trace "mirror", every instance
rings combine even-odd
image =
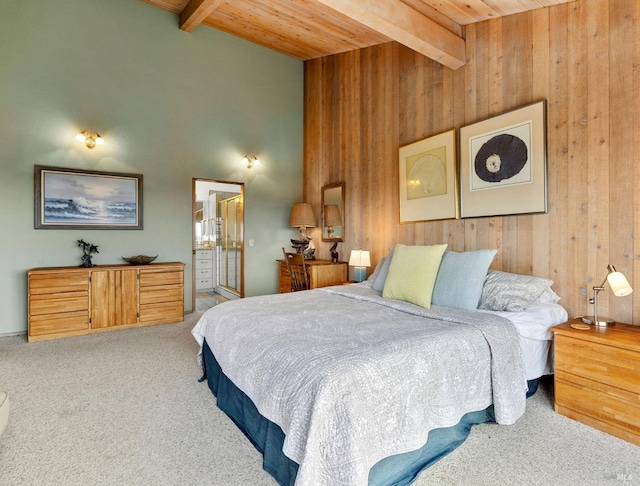
[[[344,242],[344,221],[345,223],[344,206],[345,197],[344,192],[344,182],[340,182],[326,185],[322,187],[322,241]]]

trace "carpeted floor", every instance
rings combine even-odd
[[[200,314],[187,315],[185,322],[30,344],[22,337],[0,338],[0,387],[9,393],[12,408],[8,427],[0,442],[0,485],[151,485],[272,486],[276,483],[261,469],[261,456],[228,418],[215,407],[215,400],[204,383],[197,383],[200,373],[196,360],[197,345],[189,333]],[[414,485],[575,485],[640,484],[640,448],[556,414],[553,410],[551,385],[548,381],[528,403],[525,415],[513,426],[482,425],[474,427],[468,440],[458,449],[423,473]]]

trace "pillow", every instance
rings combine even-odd
[[[382,297],[409,302],[426,308],[430,308],[433,289],[442,257],[447,245],[414,246],[397,245],[394,250],[388,273],[384,286]]]
[[[383,264],[380,268],[380,270],[373,285],[373,289],[377,291],[382,292],[385,284],[386,279],[388,275],[389,269],[392,259],[395,248],[392,248],[384,260]]]
[[[382,266],[385,260],[385,256],[384,258],[383,256],[376,266],[373,273],[367,278],[366,283],[368,286],[372,288],[374,284]]]
[[[501,311],[511,311],[516,312],[525,310],[529,307],[553,284],[553,280],[533,276],[521,275],[498,271],[490,270],[487,275],[481,296],[479,308],[483,309]]]
[[[444,253],[436,279],[432,299],[432,304],[471,311],[477,310],[489,267],[498,250],[479,250],[459,253],[450,251]]]

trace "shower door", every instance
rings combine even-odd
[[[241,254],[243,242],[243,219],[242,196],[235,196],[218,201],[216,228],[217,233],[216,237],[217,243],[216,247],[217,271],[217,286],[216,291],[222,295],[231,295],[236,298],[242,295],[242,258]]]

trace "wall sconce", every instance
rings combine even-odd
[[[99,145],[103,144],[104,142],[103,138],[96,132],[90,132],[83,130],[74,137],[78,141],[84,142],[87,148],[92,149],[98,144]]]
[[[361,250],[352,250],[350,256],[349,262],[349,266],[354,266],[354,282],[360,282],[366,280],[366,267],[370,266],[370,251],[365,251]]]
[[[257,157],[250,155],[245,155],[242,160],[242,164],[246,166],[249,170],[250,169],[255,165],[256,166],[260,165],[260,162]]]
[[[598,316],[597,297],[599,292],[605,290],[605,283],[609,282],[610,287],[614,294],[614,295],[619,297],[631,294],[633,290],[626,278],[621,272],[617,272],[615,268],[612,264],[609,264],[607,268],[609,272],[599,287],[593,286],[594,295],[593,298],[589,299],[589,303],[594,305],[594,315],[581,317],[584,323],[600,326],[613,326],[616,321],[607,317]]]

